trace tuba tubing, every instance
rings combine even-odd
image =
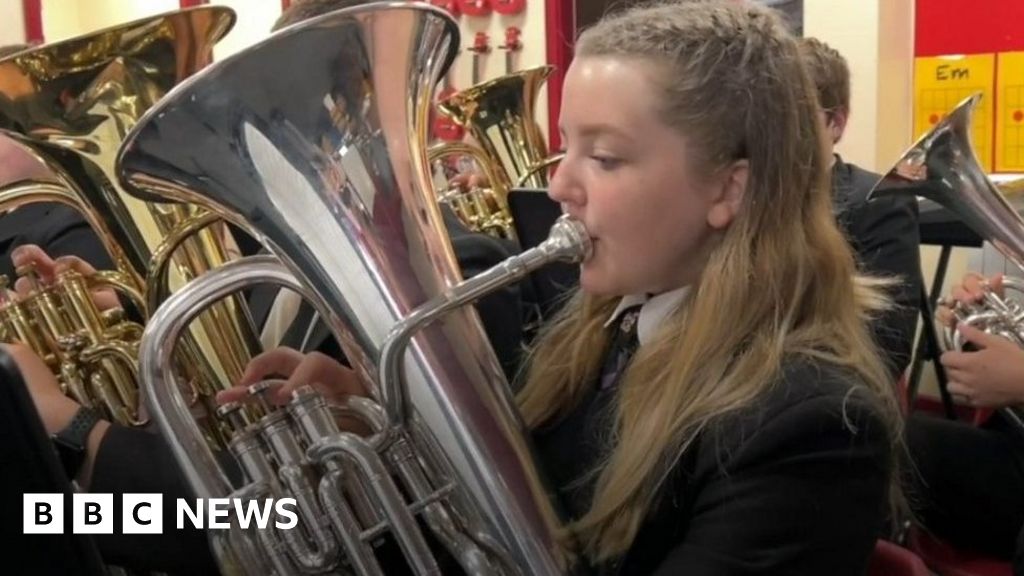
[[[411,313],[395,326],[382,349],[378,383],[389,424],[392,430],[405,424],[407,416],[405,410],[408,404],[405,391],[402,359],[413,336],[424,327],[453,309],[464,306],[513,282],[518,281],[537,269],[556,262],[579,263],[588,258],[592,248],[589,237],[581,223],[564,214],[555,222],[547,239],[539,245],[505,261],[459,284],[449,292],[440,295]]]
[[[375,433],[368,439],[337,430],[333,423],[320,420],[305,425],[314,442],[306,452],[311,460],[327,464],[328,474],[321,485],[320,496],[333,501],[342,492],[336,488],[338,465],[349,458],[373,481],[371,491],[416,574],[441,574],[396,485],[392,482],[382,454],[402,440],[398,436],[407,425],[407,396],[400,366],[412,337],[421,329],[451,310],[472,302],[519,279],[534,270],[555,262],[580,262],[590,256],[590,240],[581,224],[565,215],[556,222],[547,241],[453,287],[451,291],[421,306],[395,327],[383,347],[379,386],[387,414],[383,419],[367,399],[356,400],[354,410],[365,413],[377,424]],[[201,498],[225,497],[230,494],[254,496],[264,491],[250,485],[235,491],[196,424],[181,393],[171,361],[176,343],[191,320],[213,303],[254,283],[272,283],[295,291],[314,302],[314,295],[272,256],[253,256],[233,262],[194,280],[170,297],[154,316],[143,335],[140,352],[140,371],[152,414],[195,494]],[[349,534],[342,537],[343,543],[357,563],[368,567],[373,562],[356,543],[359,536]],[[309,388],[295,392],[295,401],[324,403]],[[235,568],[233,559],[222,552],[218,559],[223,570]],[[348,512],[334,526],[351,526]],[[338,515],[348,507],[336,505],[330,508]]]

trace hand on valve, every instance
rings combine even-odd
[[[941,301],[936,311],[936,317],[943,325],[951,329],[958,328],[964,343],[974,348],[969,351],[948,351],[942,354],[940,360],[947,372],[949,391],[963,403],[976,407],[997,408],[1024,403],[1024,351],[1008,339],[987,333],[972,326],[959,324],[953,309],[958,302],[968,306],[982,301],[987,287],[1001,297],[1003,293],[1003,278],[1000,274],[987,279],[975,273],[968,273],[952,291],[950,298]]]

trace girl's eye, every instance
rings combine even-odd
[[[592,155],[591,159],[598,163],[599,167],[604,170],[612,170],[621,165],[622,161],[621,159],[607,156]]]

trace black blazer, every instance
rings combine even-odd
[[[11,253],[16,247],[27,244],[39,245],[54,257],[70,255],[78,256],[98,269],[111,269],[112,261],[97,236],[77,211],[65,205],[54,203],[34,203],[0,215],[0,274],[6,275],[13,280],[14,268],[11,259]]]
[[[120,534],[96,535],[95,540],[106,563],[123,567],[185,575],[218,575],[219,571],[209,549],[206,532],[192,528],[176,530],[176,499],[193,497],[165,441],[157,434],[112,423],[96,455],[90,493],[114,493],[115,518],[120,518],[122,513],[120,495],[126,493],[163,493],[163,535],[142,535]]]
[[[922,290],[918,204],[914,197],[902,196],[888,196],[868,202],[866,197],[881,176],[845,162],[837,154],[832,173],[833,183],[833,201],[837,220],[857,254],[861,270],[868,274],[894,277],[900,281],[888,292],[896,307],[880,316],[872,325],[876,340],[896,380],[909,363],[917,322]]]
[[[760,574],[812,576],[862,576],[886,514],[891,452],[888,431],[870,393],[845,372],[810,360],[792,359],[785,364],[780,380],[750,407],[724,417],[707,429],[679,460],[626,555],[597,569],[600,575],[737,576]],[[576,481],[598,460],[611,402],[595,389],[566,418],[535,435],[541,458],[571,517],[578,517],[590,507],[592,483]]]

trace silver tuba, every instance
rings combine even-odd
[[[988,177],[978,161],[970,141],[971,116],[982,95],[976,94],[963,100],[930,131],[909,148],[878,183],[869,195],[869,200],[893,194],[911,194],[929,199],[951,211],[984,240],[989,242],[1017,266],[1024,268],[1024,220],[1003,194],[1010,188],[995,183]],[[1024,347],[1024,308],[1018,302],[988,290],[982,303],[969,306],[958,304],[954,310],[959,324],[967,324],[987,332],[1008,338]],[[958,329],[942,326],[943,343],[947,349],[962,350],[963,341]],[[1005,286],[1009,290],[1024,292],[1024,280],[1007,276]],[[1024,424],[1016,408],[1010,416]]]
[[[576,562],[533,457],[525,429],[514,408],[507,383],[474,310],[464,305],[554,259],[581,260],[590,248],[580,224],[561,220],[546,243],[463,283],[428,180],[425,138],[433,90],[458,51],[458,26],[444,12],[425,4],[392,2],[342,10],[286,28],[266,40],[213,65],[173,90],[141,120],[127,139],[118,160],[120,180],[131,193],[148,200],[190,202],[203,206],[249,231],[273,254],[237,261],[200,277],[169,298],[151,319],[142,340],[140,369],[151,411],[197,497],[257,499],[289,497],[297,500],[297,529],[243,529],[235,518],[231,530],[210,530],[210,544],[224,573],[289,575],[346,572],[381,575],[387,569],[374,548],[384,536],[394,541],[414,574],[441,574],[436,549],[443,549],[466,574],[548,575],[569,573]],[[168,362],[178,333],[207,303],[257,281],[273,283],[298,291],[313,304],[340,342],[351,365],[372,387],[372,398],[352,398],[340,409],[365,421],[374,432],[367,438],[340,430],[323,398],[308,386],[258,420],[248,420],[236,405],[223,405],[220,415],[234,428],[229,447],[245,477],[233,478],[219,463],[189,413]],[[256,402],[269,382],[249,389]],[[440,546],[428,546],[427,531]]]
[[[1003,194],[1001,187],[988,178],[977,159],[970,142],[971,115],[981,98],[979,93],[962,101],[930,131],[909,148],[873,189],[868,200],[892,194],[912,194],[929,199],[951,211],[979,236],[990,243],[1015,264],[1024,268],[1024,220]],[[1024,313],[1018,305],[989,292],[985,304],[976,308],[960,308],[961,320],[993,333],[1000,333],[1024,344]],[[961,338],[955,330],[945,330],[944,342],[949,349],[961,349]],[[1020,291],[1022,282],[1008,277],[1007,287]]]

